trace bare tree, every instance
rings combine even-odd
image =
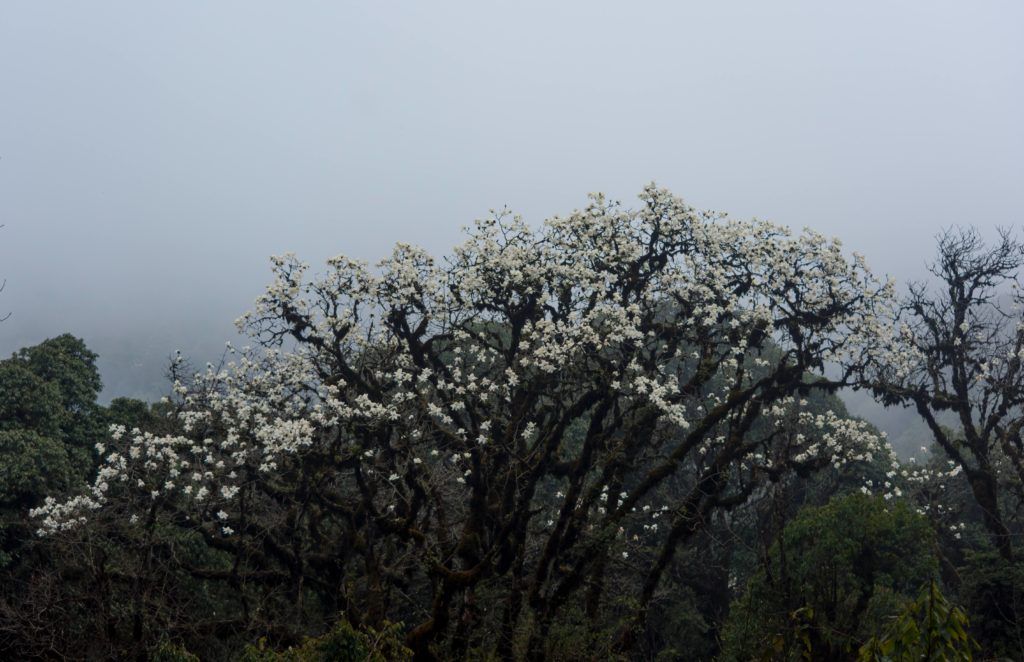
[[[902,309],[904,349],[911,357],[912,370],[898,372],[883,367],[873,387],[887,403],[912,405],[927,424],[937,444],[964,472],[994,545],[1005,559],[1013,558],[1012,536],[1000,497],[1001,481],[1017,499],[1024,498],[1024,450],[1021,433],[1024,422],[1024,369],[1024,325],[1019,307],[1023,301],[1017,278],[1024,261],[1024,246],[1008,231],[1001,231],[995,243],[988,245],[975,229],[955,228],[938,235],[938,260],[928,268],[939,281],[933,288],[921,283],[912,284]],[[952,414],[957,424],[951,427],[941,424]]]

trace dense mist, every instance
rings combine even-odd
[[[0,114],[0,272],[8,283],[0,304],[14,315],[0,328],[0,355],[65,331],[84,337],[100,354],[106,396],[158,393],[164,361],[177,348],[204,361],[217,354],[268,279],[268,256],[292,250],[315,265],[337,252],[376,262],[398,241],[413,242],[441,255],[460,239],[460,228],[495,207],[509,206],[532,222],[582,206],[585,192],[599,189],[627,203],[652,178],[694,204],[841,236],[849,250],[864,252],[875,270],[902,279],[921,276],[936,231],[951,224],[974,223],[984,230],[1019,222],[1024,193],[1019,185],[1024,144],[1024,49],[1017,33],[1024,14],[1017,3],[907,3],[877,11],[800,2],[748,8],[567,3],[485,8],[475,4],[372,6],[318,4],[299,8],[262,3],[186,3],[160,9],[129,2],[65,4],[59,12],[36,2],[6,2],[0,23],[0,80],[6,93]]]

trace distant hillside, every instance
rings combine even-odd
[[[914,457],[921,461],[928,453],[921,450],[922,447],[931,448],[932,436],[925,423],[914,410],[904,407],[885,407],[879,403],[868,392],[847,390],[841,393],[841,398],[845,403],[851,415],[868,421],[887,434],[890,442],[899,457],[903,459]],[[954,421],[945,421],[946,424],[955,425]]]

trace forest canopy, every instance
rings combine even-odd
[[[17,469],[1,475],[10,530],[0,634],[10,654],[96,657],[200,654],[209,659],[259,659],[308,653],[308,659],[656,659],[876,659],[945,637],[948,655],[1021,654],[1016,605],[1024,588],[1014,546],[1020,528],[1023,325],[1002,297],[1022,261],[1021,245],[1008,233],[992,248],[970,230],[951,231],[939,239],[938,288],[912,287],[905,296],[826,236],[693,209],[667,191],[650,185],[634,210],[594,195],[585,208],[534,227],[505,211],[476,222],[461,245],[439,260],[405,243],[374,267],[339,255],[317,274],[293,255],[274,257],[274,281],[238,324],[252,345],[227,348],[222,362],[195,369],[180,355],[171,365],[172,391],[161,404],[122,400],[99,408],[95,356],[70,335],[24,350],[0,365],[4,416],[0,437]],[[877,429],[850,417],[835,393],[844,388],[868,389],[889,404],[910,403],[927,423],[937,448],[932,464],[900,464]],[[946,621],[919,623],[921,605],[943,607]],[[944,427],[943,411],[956,412],[959,427]]]

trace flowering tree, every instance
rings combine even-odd
[[[258,611],[248,596],[288,603],[295,614],[344,611],[372,625],[391,618],[411,625],[407,643],[422,657],[434,649],[456,657],[473,647],[494,649],[503,657],[543,654],[551,625],[571,602],[583,600],[589,615],[615,613],[623,624],[617,645],[630,646],[675,555],[716,510],[735,507],[766,484],[789,474],[865,460],[885,450],[862,424],[807,410],[803,395],[850,385],[886,332],[891,287],[874,279],[859,257],[848,261],[837,242],[760,222],[741,222],[694,210],[664,190],[648,187],[636,212],[594,196],[588,207],[535,229],[504,213],[477,222],[462,245],[440,264],[417,248],[402,244],[374,270],[344,256],[331,259],[326,274],[309,279],[306,266],[290,256],[274,259],[275,281],[240,323],[258,346],[232,353],[229,362],[175,383],[181,435],[160,436],[115,426],[93,487],[70,501],[51,500],[36,512],[45,535],[106,519],[151,531],[170,525],[194,531],[230,561],[192,571],[236,586],[246,615]],[[632,596],[618,595],[607,587],[631,586]]]
[[[1019,308],[1024,301],[1017,285],[1017,273],[1024,264],[1024,246],[1004,231],[993,246],[987,246],[975,230],[951,230],[938,237],[938,260],[930,269],[939,281],[934,291],[922,284],[912,286],[904,305],[901,348],[904,359],[898,364],[881,364],[875,378],[875,391],[891,404],[907,404],[916,409],[953,465],[952,476],[964,472],[993,543],[1007,561],[1014,556],[1006,512],[1000,504],[1000,485],[1007,486],[1018,501],[1024,500],[1024,364],[1024,321]],[[942,425],[944,414],[956,420],[952,428]]]

